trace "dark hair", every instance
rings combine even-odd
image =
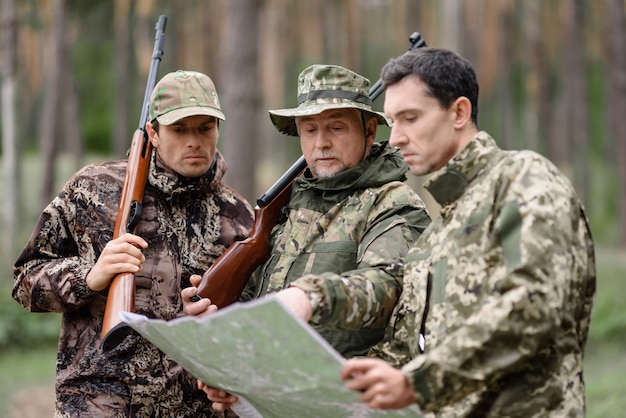
[[[471,63],[454,52],[438,48],[426,47],[409,51],[399,57],[391,59],[383,68],[381,72],[381,79],[385,88],[397,83],[408,76],[414,75],[420,78],[429,88],[428,94],[436,99],[444,109],[448,109],[457,98],[466,97],[472,105],[471,120],[477,128],[478,100],[479,88],[476,75]]]

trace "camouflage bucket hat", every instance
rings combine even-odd
[[[167,74],[160,80],[152,91],[149,106],[150,121],[156,119],[160,124],[169,125],[181,119],[189,116],[200,115],[212,116],[225,121],[225,117],[221,109],[217,93],[213,82],[207,75],[193,71],[178,70]]]
[[[298,108],[270,110],[270,118],[275,127],[282,133],[293,136],[298,136],[295,120],[296,116],[314,115],[330,109],[347,108],[356,108],[369,113],[376,118],[379,124],[390,125],[383,113],[372,110],[369,95],[370,81],[366,78],[343,67],[331,65],[314,65],[307,68],[300,73],[298,80]]]

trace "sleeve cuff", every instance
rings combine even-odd
[[[289,284],[289,287],[297,287],[305,292],[311,304],[313,314],[309,321],[312,325],[319,325],[324,321],[324,317],[327,317],[328,307],[326,301],[325,295],[322,289],[318,284],[318,278],[315,276],[307,275]]]
[[[419,407],[424,410],[425,406],[431,402],[432,396],[427,381],[423,367],[426,359],[424,355],[420,355],[402,367],[402,371],[407,378],[413,390],[416,401]]]

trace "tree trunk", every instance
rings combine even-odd
[[[498,65],[501,76],[499,83],[498,105],[495,111],[501,113],[501,118],[500,134],[502,138],[496,138],[500,145],[506,149],[511,149],[516,147],[514,113],[515,115],[511,77],[512,71],[512,62],[511,51],[513,51],[514,41],[513,34],[511,29],[514,21],[515,7],[512,1],[502,1],[502,6],[500,10],[500,32],[501,36]]]
[[[113,150],[116,158],[124,158],[126,152],[130,145],[130,142],[134,129],[131,130],[130,119],[130,103],[136,103],[131,99],[130,80],[129,78],[131,73],[129,64],[131,47],[130,38],[130,27],[129,22],[131,1],[129,0],[116,0],[114,6],[115,57],[114,58],[115,80],[115,89],[113,123]]]
[[[523,106],[523,115],[522,134],[525,139],[525,146],[535,151],[539,151],[540,139],[539,115],[540,93],[543,87],[542,82],[544,75],[540,70],[542,59],[541,47],[542,43],[541,37],[540,0],[525,0],[522,5],[524,13],[522,15],[523,34],[526,41],[522,43],[522,54],[527,58],[523,61],[525,77],[524,75],[526,97]]]
[[[220,83],[217,84],[218,93],[222,99],[226,120],[222,125],[220,139],[229,169],[226,181],[252,203],[256,199],[255,174],[260,113],[266,113],[260,109],[261,93],[258,83],[259,78],[258,41],[259,37],[258,18],[261,8],[261,0],[235,0],[228,2],[228,20],[225,30],[226,36],[222,43]]]
[[[618,181],[618,222],[620,223],[619,242],[622,247],[626,248],[626,116],[626,51],[624,47],[624,39],[626,39],[626,13],[623,0],[607,0],[608,6],[608,45],[609,79],[608,116],[611,135],[616,144],[617,149]]]
[[[3,196],[3,236],[2,241],[4,254],[12,258],[14,248],[13,244],[16,240],[17,227],[20,223],[19,215],[21,204],[19,190],[20,177],[17,163],[19,159],[17,144],[16,99],[17,37],[17,18],[14,0],[2,0],[1,16],[2,44],[2,87],[1,112],[2,138],[2,156],[4,183]]]
[[[64,30],[62,53],[63,69],[61,73],[61,96],[62,98],[61,109],[64,122],[62,131],[66,140],[65,144],[73,158],[74,164],[74,171],[78,170],[83,164],[83,158],[84,154],[82,132],[80,124],[80,109],[78,97],[74,83],[74,74],[72,53],[75,42],[75,36],[70,38],[68,35],[69,31]],[[76,33],[77,31],[74,27],[72,32]]]
[[[568,110],[568,119],[569,135],[571,139],[572,151],[571,157],[572,165],[573,182],[583,201],[587,199],[588,191],[588,138],[587,105],[588,101],[586,87],[586,74],[584,60],[585,45],[580,28],[583,27],[583,5],[581,0],[577,0],[570,2],[565,2],[562,7],[565,14],[565,31],[566,35],[565,56],[565,89],[567,93],[566,102]]]
[[[55,163],[58,150],[59,116],[61,116],[60,109],[61,102],[60,98],[62,81],[63,51],[63,32],[65,25],[65,0],[53,0],[52,5],[52,21],[48,41],[46,62],[45,85],[45,93],[40,130],[41,150],[44,159],[42,180],[43,186],[41,197],[41,207],[45,207],[53,197],[55,184]]]
[[[260,55],[261,77],[261,85],[263,102],[262,109],[275,109],[289,107],[296,101],[286,95],[286,83],[295,83],[295,74],[286,75],[286,52],[285,44],[290,39],[287,29],[289,15],[287,0],[268,0],[265,5],[262,15],[261,36],[263,48]],[[257,170],[257,186],[256,195],[259,195],[269,188],[291,165],[295,161],[289,154],[289,146],[296,139],[288,137],[278,132],[269,121],[269,116],[262,117],[259,127],[261,149],[257,152],[261,158],[261,164]]]

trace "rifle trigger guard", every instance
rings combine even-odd
[[[129,216],[127,227],[127,231],[133,231],[136,226],[141,218],[142,210],[142,204],[136,201],[132,201],[130,205]]]

